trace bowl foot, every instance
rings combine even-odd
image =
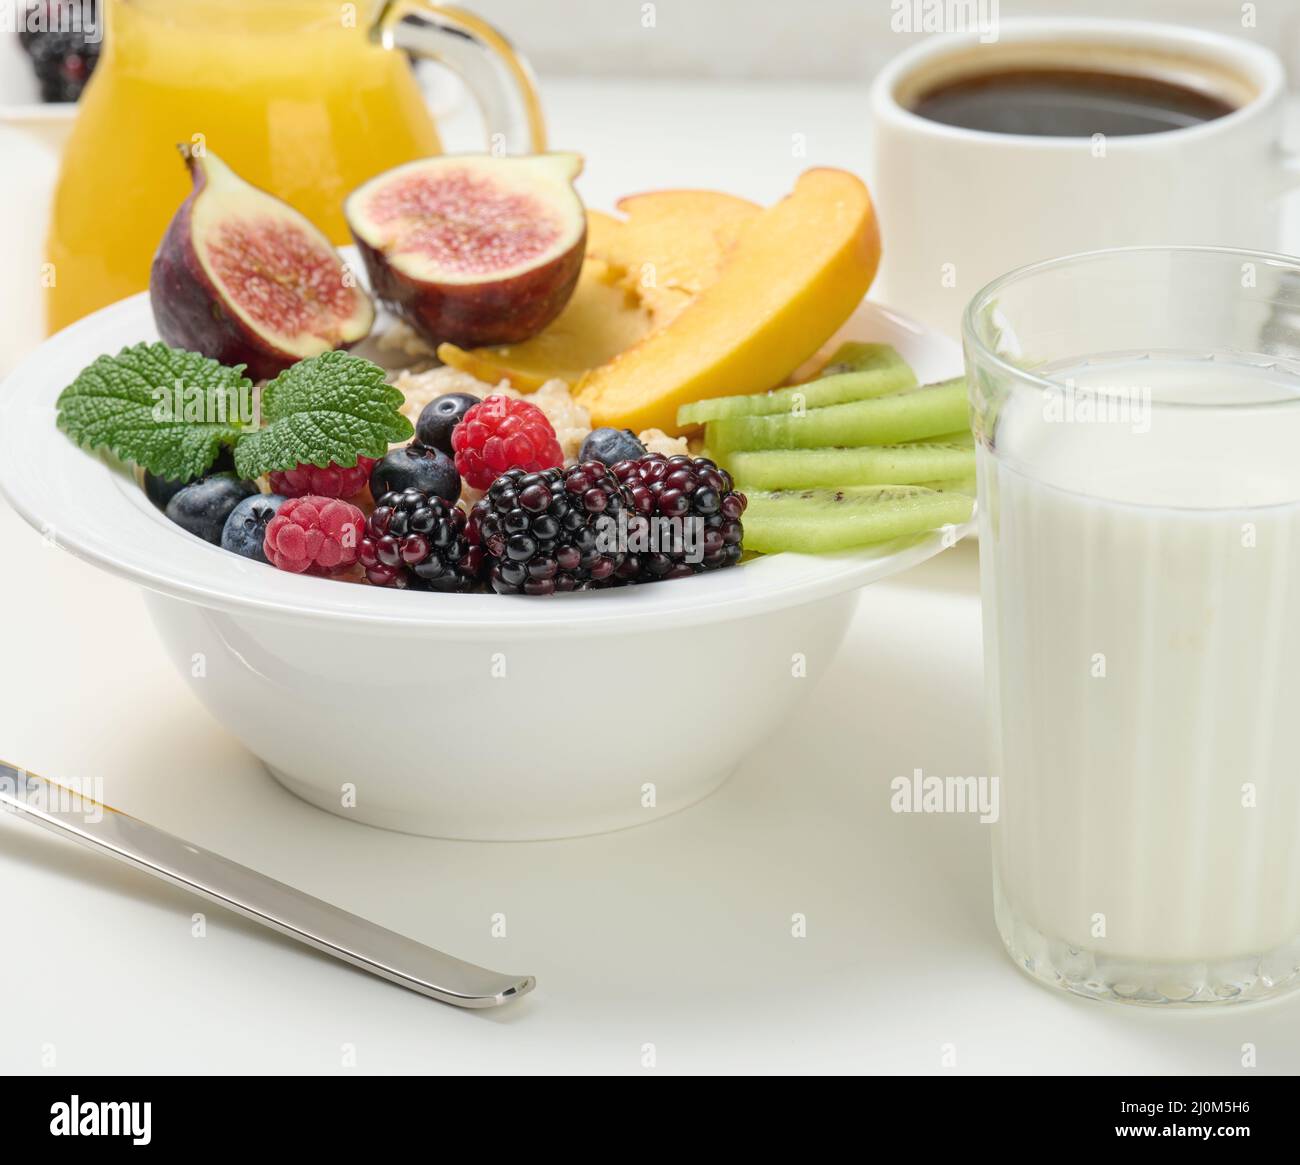
[[[565,815],[552,809],[546,820],[537,815],[535,823],[524,829],[518,824],[523,815],[502,813],[483,806],[477,813],[462,808],[455,811],[441,811],[427,807],[394,810],[358,805],[347,807],[342,804],[336,788],[325,788],[301,779],[263,762],[270,775],[291,793],[314,806],[344,819],[391,831],[446,840],[483,841],[529,841],[556,840],[602,834],[648,825],[698,804],[722,787],[736,771],[728,768],[716,776],[695,782],[668,800],[659,797],[656,804],[594,813]]]

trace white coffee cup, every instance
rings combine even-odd
[[[1281,194],[1300,180],[1300,162],[1280,150],[1285,82],[1282,64],[1271,51],[1232,37],[1168,25],[1110,20],[1045,19],[1001,22],[995,41],[985,43],[977,32],[935,36],[900,54],[878,75],[871,92],[874,168],[871,182],[885,246],[873,297],[951,335],[959,335],[961,311],[974,293],[993,278],[1020,265],[1069,253],[1138,244],[1198,244],[1279,250]],[[1155,75],[1219,95],[1235,107],[1227,116],[1163,133],[1104,138],[1050,137],[975,131],[934,122],[911,112],[909,103],[942,81],[1019,65],[1059,66]]]

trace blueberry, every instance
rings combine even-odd
[[[220,541],[222,548],[258,562],[267,563],[264,546],[266,528],[281,506],[287,499],[280,495],[264,495],[259,493],[245,498],[236,505],[225,522]]]
[[[146,471],[144,475],[143,488],[150,501],[160,510],[165,510],[168,503],[186,484],[182,481],[160,477]],[[220,472],[234,471],[233,451],[227,446],[223,446],[212,466],[209,467],[204,476]]]
[[[441,450],[428,447],[416,441],[407,446],[389,451],[373,468],[370,479],[371,494],[376,500],[389,491],[402,492],[408,489],[415,489],[441,498],[454,504],[458,499],[461,491],[461,478],[451,457]]]
[[[450,456],[453,452],[451,445],[451,432],[469,409],[480,403],[479,398],[469,393],[456,392],[445,394],[434,399],[424,406],[415,427],[416,440],[421,444],[440,450]]]
[[[222,473],[204,478],[184,486],[173,495],[165,506],[165,516],[189,532],[213,544],[219,544],[226,521],[239,502],[259,492],[252,482],[239,480],[234,474]]]
[[[595,460],[611,466],[621,461],[639,458],[646,453],[646,448],[631,431],[608,428],[596,428],[588,435],[582,444],[578,460],[582,462]]]

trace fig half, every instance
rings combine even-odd
[[[298,360],[357,343],[369,333],[374,320],[374,305],[323,233],[291,206],[244,181],[210,151],[200,155],[181,147],[195,187],[171,221],[153,261],[150,280],[151,305],[160,337],[169,345],[195,351],[228,365],[243,363],[253,379],[271,378]]]
[[[389,170],[356,189],[345,202],[345,216],[364,260],[375,294],[431,343],[449,342],[462,347],[518,343],[540,332],[563,310],[577,283],[586,247],[586,215],[572,183],[583,163],[577,154],[554,153],[519,157],[464,155],[424,159]]]

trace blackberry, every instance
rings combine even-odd
[[[482,526],[485,518],[492,508],[486,498],[481,498],[470,507],[466,523],[465,534],[466,543],[470,549],[477,549],[478,553],[474,559],[477,581],[487,584],[492,562],[483,543]]]
[[[620,581],[644,582],[681,577],[734,565],[741,558],[743,530],[740,520],[747,503],[744,494],[734,491],[731,476],[709,459],[651,453],[615,464],[611,471],[627,491],[635,516],[628,519],[627,555],[616,572]]]
[[[621,547],[619,517],[627,511],[627,498],[609,469],[601,462],[584,462],[566,469],[553,468],[530,472],[513,468],[493,481],[482,501],[481,532],[483,546],[491,560],[489,580],[494,590],[502,594],[546,595],[609,585],[624,557]]]
[[[46,102],[76,102],[99,58],[101,46],[99,5],[57,3],[47,0],[42,4],[29,7],[28,27],[19,30],[19,40],[31,59],[40,85],[42,100]],[[90,18],[83,26],[83,15]]]
[[[410,589],[460,593],[471,589],[480,574],[484,551],[466,537],[467,515],[462,508],[437,496],[414,489],[384,493],[370,516],[360,546],[359,559],[371,584],[383,586],[403,585]]]

